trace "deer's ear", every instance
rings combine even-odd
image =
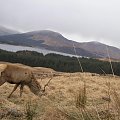
[[[3,72],[7,67],[7,65],[5,64],[0,64],[0,72]]]

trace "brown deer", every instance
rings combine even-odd
[[[4,84],[6,82],[13,84],[16,84],[14,88],[8,97],[9,98],[10,98],[12,94],[18,87],[19,85],[20,87],[20,98],[22,95],[24,86],[27,85],[32,93],[33,93],[38,96],[41,96],[45,94],[45,89],[47,85],[48,87],[49,82],[51,81],[52,77],[51,78],[47,83],[48,84],[44,85],[43,90],[41,86],[34,76],[32,70],[28,67],[24,67],[23,65],[13,64],[0,64],[0,86]]]

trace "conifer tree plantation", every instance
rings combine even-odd
[[[20,63],[34,67],[46,67],[51,68],[57,71],[64,72],[81,72],[81,70],[78,61],[76,57],[72,57],[60,55],[51,53],[46,55],[44,55],[41,53],[40,53],[33,51],[27,51],[9,52],[4,50],[0,50],[0,61],[3,61],[15,63]],[[97,59],[87,58],[81,57],[83,58],[79,58],[80,61],[84,72],[88,72],[102,74],[106,73],[107,74],[112,74],[110,63],[106,61],[102,61]],[[120,62],[112,62],[113,67],[115,75],[116,75],[120,76]]]

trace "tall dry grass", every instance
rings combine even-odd
[[[83,81],[84,81],[83,88],[80,88],[77,92],[77,94],[75,98],[75,107],[72,112],[66,110],[61,111],[63,112],[64,111],[65,117],[66,115],[69,120],[119,120],[120,118],[120,97],[118,93],[114,90],[113,90],[114,88],[112,86],[110,81],[107,81],[106,84],[107,90],[106,88],[106,93],[105,97],[102,98],[105,100],[105,104],[102,108],[98,108],[96,104],[95,103],[94,97],[92,102],[91,104],[91,108],[88,109],[87,104],[87,95],[86,80],[85,82],[84,77],[82,77]],[[109,60],[110,65],[113,77],[115,78],[114,72],[110,56],[108,48],[106,46],[107,53]],[[84,73],[83,68],[79,59],[77,55],[77,54],[74,44],[73,45],[74,51],[80,67],[81,71]],[[102,70],[104,74],[107,74],[103,71],[105,70]]]

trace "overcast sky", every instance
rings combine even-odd
[[[23,32],[30,31],[47,29],[56,31],[61,33],[66,37],[73,40],[81,42],[88,41],[97,41],[105,43],[109,45],[112,45],[117,47],[120,48],[120,0],[0,0],[0,25],[3,25]]]

